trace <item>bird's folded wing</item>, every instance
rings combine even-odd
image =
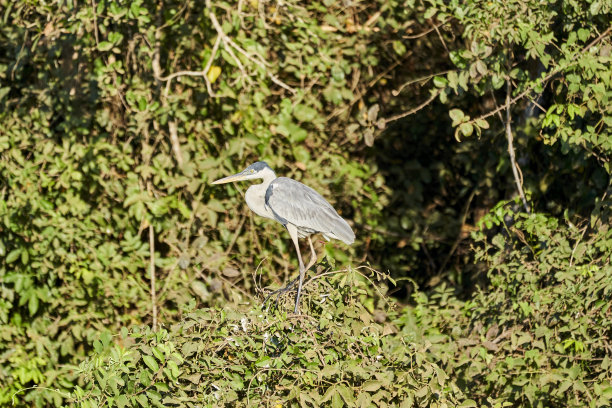
[[[284,177],[279,177],[272,182],[266,191],[265,200],[266,204],[282,224],[290,223],[302,228],[311,229],[315,231],[330,234],[331,237],[340,239],[346,242],[354,241],[354,233],[345,220],[340,217],[332,206],[321,195],[311,188],[297,181]]]

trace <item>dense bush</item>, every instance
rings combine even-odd
[[[306,283],[305,315],[287,315],[281,311],[290,309],[291,299],[282,299],[278,309],[247,305],[237,310],[227,308],[193,310],[194,302],[186,306],[184,320],[154,333],[149,327],[124,328],[114,336],[105,331],[93,340],[95,355],[79,365],[64,368],[78,385],[39,392],[85,406],[115,405],[122,406],[233,406],[237,405],[268,406],[498,406],[604,407],[612,404],[612,383],[610,349],[612,291],[610,211],[595,216],[589,226],[559,225],[558,220],[539,214],[513,214],[505,203],[483,218],[483,224],[504,225],[511,214],[516,222],[488,238],[483,232],[474,233],[478,257],[488,265],[491,284],[487,291],[480,290],[468,301],[459,301],[450,288],[441,286],[429,295],[419,291],[414,295],[415,305],[402,310],[386,297],[387,279],[369,269],[327,270]]]
[[[306,314],[299,316],[262,311],[257,307],[240,312],[228,309],[204,309],[189,313],[181,323],[155,333],[148,330],[123,333],[122,337],[113,342],[109,334],[96,341],[98,353],[97,357],[82,363],[77,371],[81,376],[83,386],[75,389],[71,400],[86,406],[112,405],[145,406],[321,406],[455,406],[466,399],[459,389],[438,366],[425,358],[427,346],[414,342],[411,332],[398,335],[398,330],[390,318],[397,315],[380,295],[373,303],[377,276],[364,269],[334,272],[309,282]],[[127,348],[112,343],[130,344]]]
[[[405,328],[409,332],[418,327],[421,336],[434,344],[428,350],[429,357],[447,372],[461,389],[473,391],[467,395],[484,405],[501,406],[505,403],[515,406],[592,406],[603,407],[612,404],[611,346],[612,306],[612,233],[609,208],[577,226],[540,214],[513,214],[503,202],[490,214],[483,218],[482,223],[503,226],[503,230],[489,238],[480,232],[475,234],[477,257],[487,263],[490,286],[480,289],[466,302],[459,302],[449,288],[441,287],[428,297],[422,293],[415,296],[417,304],[404,318],[417,322]],[[508,214],[514,217],[514,224],[508,224]],[[609,200],[602,205],[610,207]]]
[[[257,404],[318,405],[519,405],[524,406],[609,405],[610,250],[609,214],[611,140],[610,5],[602,1],[460,1],[270,2],[166,1],[16,2],[0,1],[0,404],[35,405]],[[278,287],[295,273],[295,257],[281,227],[252,216],[242,201],[243,186],[211,187],[208,182],[263,158],[280,174],[301,180],[321,191],[354,226],[358,239],[353,249],[325,243],[319,277],[310,282],[301,317],[260,310],[262,287]],[[389,272],[391,299],[385,286],[363,284],[381,275],[355,266],[361,263]],[[525,201],[506,201],[524,189]]]

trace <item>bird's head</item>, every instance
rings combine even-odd
[[[253,179],[263,179],[274,178],[276,177],[274,171],[268,166],[266,162],[260,161],[252,164],[242,171],[236,174],[213,181],[212,184],[222,184],[231,182],[236,181],[248,180]]]

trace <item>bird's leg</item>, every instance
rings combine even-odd
[[[304,265],[302,259],[299,245],[297,228],[291,224],[287,224],[286,226],[297,252],[299,267],[299,275],[298,288],[296,297],[296,301],[294,311],[295,315],[299,313],[299,301],[301,294],[305,272]]]
[[[285,287],[271,292],[267,295],[263,302],[264,304],[268,301],[270,297],[276,295],[275,305],[276,303],[277,305],[280,295],[285,293],[292,289],[298,281],[299,279],[299,274],[295,279],[291,280]]]
[[[317,259],[317,255],[315,250],[311,239],[309,235],[308,238],[308,240],[310,247],[312,253],[311,258],[308,265],[306,266],[305,270],[307,271],[316,263]]]
[[[296,283],[299,283],[296,298],[296,303],[294,311],[297,315],[298,312],[299,300],[301,293],[305,271],[309,269],[316,260],[316,254],[311,242],[311,248],[313,256],[309,263],[308,268],[305,268],[303,262],[300,251],[297,232],[297,228],[287,223],[286,227],[295,246],[298,257],[298,261],[300,270],[298,276],[287,284],[284,288],[269,293],[264,300],[264,305],[272,296],[276,295],[276,304],[280,296],[280,295],[286,293],[294,287]]]

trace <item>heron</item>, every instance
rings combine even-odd
[[[238,181],[261,179],[262,183],[252,185],[246,190],[245,199],[248,207],[257,215],[277,221],[285,227],[296,249],[299,267],[298,286],[295,303],[294,313],[299,314],[299,304],[305,273],[317,261],[317,255],[310,236],[319,232],[327,240],[336,239],[350,245],[355,241],[355,234],[347,222],[337,212],[329,202],[313,189],[298,181],[285,177],[277,177],[275,173],[266,162],[259,161],[249,165],[246,169],[236,174],[213,181],[212,184],[221,184]],[[311,252],[311,258],[306,268],[303,262],[298,239],[307,237]],[[281,291],[288,290],[294,285],[294,281]]]

